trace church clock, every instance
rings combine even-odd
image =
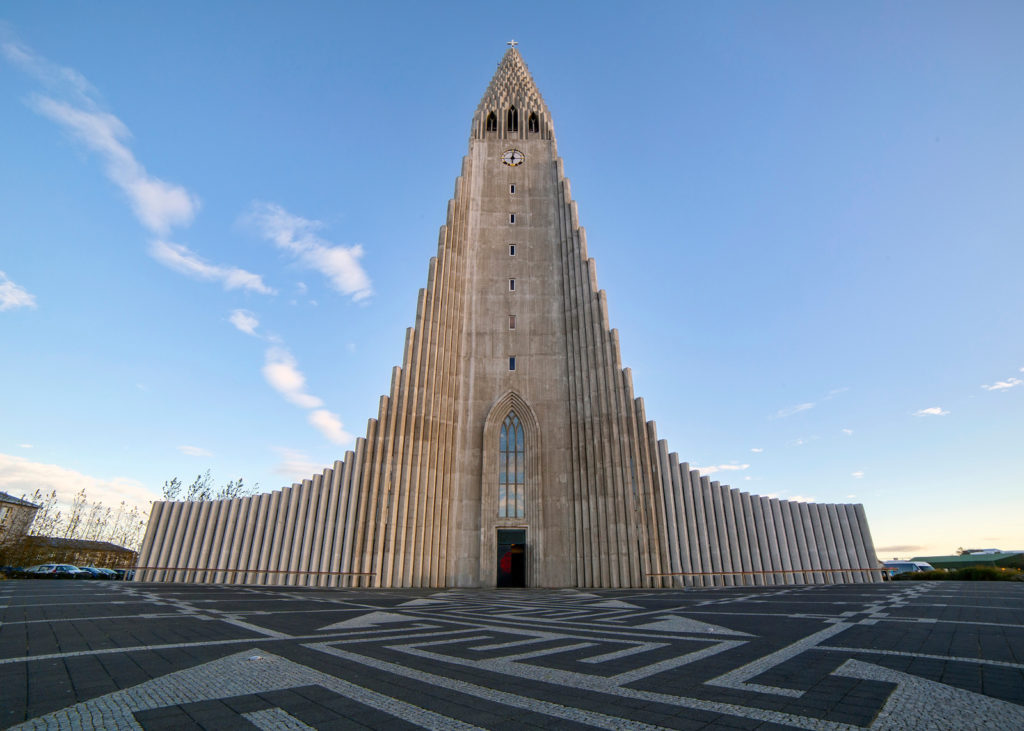
[[[502,154],[501,159],[504,164],[510,166],[517,166],[524,162],[525,156],[522,152],[517,149],[509,149]]]

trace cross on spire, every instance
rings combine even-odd
[[[519,44],[516,40],[511,40],[505,43],[510,47],[513,48]]]

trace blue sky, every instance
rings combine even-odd
[[[761,494],[864,503],[881,557],[950,552],[959,546],[1024,548],[1024,286],[1024,85],[1024,7],[1017,3],[521,3],[516,5],[396,3],[52,3],[5,3],[0,15],[0,489],[16,494],[51,485],[67,497],[81,487],[110,504],[153,499],[164,480],[210,470],[219,484],[239,476],[273,490],[343,456],[387,391],[467,145],[470,118],[510,38],[515,38],[553,115],[558,144],[636,389],[673,451],[723,482]]]

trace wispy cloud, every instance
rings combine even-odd
[[[950,414],[949,410],[944,410],[940,407],[931,407],[929,408],[921,409],[914,413],[915,416],[942,416]]]
[[[23,307],[34,308],[36,307],[35,297],[26,290],[9,279],[3,271],[0,271],[0,311],[4,311]]]
[[[182,445],[177,447],[178,451],[188,456],[207,457],[213,456],[212,452],[206,449],[200,447],[189,445]]]
[[[30,444],[22,443],[24,444],[19,444],[18,446],[23,449],[29,449],[33,448],[34,445]]]
[[[199,199],[182,186],[166,182],[149,174],[124,143],[132,136],[127,127],[114,115],[95,109],[86,109],[45,96],[37,95],[32,97],[31,105],[39,113],[57,123],[104,159],[108,178],[117,185],[128,198],[136,216],[145,227],[157,234],[166,234],[172,226],[191,224],[199,206]]]
[[[859,479],[863,478],[865,473],[862,471],[857,471],[853,472],[852,471],[851,476],[857,479]]]
[[[721,471],[739,471],[748,469],[751,466],[748,464],[724,464],[720,465],[716,465],[697,467],[693,468],[700,471],[704,475],[709,475]]]
[[[828,400],[833,398],[838,395],[850,390],[850,387],[841,387],[839,388],[831,389],[823,398],[822,400]]]
[[[778,418],[783,418],[814,408],[815,404],[816,403],[810,402],[803,403],[779,410],[774,417]]]
[[[249,335],[256,336],[255,330],[259,325],[259,321],[251,312],[241,309],[235,309],[230,315],[229,320],[238,330]]]
[[[300,407],[309,409],[318,408],[323,405],[322,400],[305,392],[305,375],[298,369],[298,364],[294,357],[284,348],[275,346],[270,348],[266,352],[266,361],[262,372],[267,383],[280,393],[290,402]]]
[[[846,428],[843,428],[842,430],[841,428],[841,432],[846,435],[852,435],[854,430]]]
[[[991,385],[982,385],[981,388],[990,391],[1008,390],[1024,383],[1022,380],[1015,377],[1010,377],[1004,381],[998,381]]]
[[[90,502],[100,501],[109,507],[116,507],[122,500],[133,506],[148,509],[149,502],[157,496],[147,489],[140,481],[125,477],[99,478],[57,465],[30,461],[26,458],[0,453],[0,490],[16,496],[29,495],[38,488],[47,493],[56,489],[59,501],[65,505],[70,504],[77,492],[84,488]]]
[[[784,498],[785,499],[792,502],[816,502],[816,498],[812,497],[800,495],[795,495]]]
[[[750,452],[757,453],[763,453],[765,449],[761,448],[751,448]]]
[[[107,176],[126,196],[136,217],[143,226],[157,236],[166,236],[173,227],[191,225],[200,207],[199,197],[182,186],[151,175],[130,149],[131,132],[120,118],[103,109],[98,92],[81,73],[51,62],[20,43],[5,41],[0,44],[0,53],[15,66],[40,81],[47,89],[47,94],[35,94],[29,97],[29,105],[39,114],[51,120],[101,159]],[[246,289],[266,294],[274,293],[259,276],[238,268],[208,264],[182,246],[162,241],[154,241],[150,252],[158,261],[178,271],[200,279],[222,282],[226,289]]]
[[[310,424],[319,430],[327,439],[336,444],[342,445],[351,442],[355,437],[344,430],[343,425],[339,417],[335,414],[325,409],[316,409],[310,413],[308,419]]]
[[[165,266],[188,276],[201,280],[221,282],[225,290],[244,289],[263,294],[275,294],[275,290],[266,285],[260,276],[239,268],[210,264],[184,246],[169,242],[154,240],[149,248],[151,256]]]
[[[373,293],[369,277],[358,262],[364,252],[359,244],[349,247],[331,244],[320,238],[315,232],[324,226],[321,222],[293,215],[277,204],[260,202],[255,202],[245,219],[254,224],[263,237],[273,242],[277,247],[294,255],[302,266],[318,271],[328,278],[335,289],[357,301],[365,299]]]
[[[274,447],[274,451],[281,455],[281,460],[274,468],[274,472],[295,481],[306,479],[312,475],[322,472],[325,465],[314,461],[311,457],[301,451],[285,447]]]
[[[73,69],[58,65],[40,56],[23,44],[9,40],[0,43],[0,52],[8,61],[36,79],[44,85],[56,92],[75,98],[81,103],[88,106],[93,106],[98,93],[83,75]]]

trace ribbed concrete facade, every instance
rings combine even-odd
[[[469,146],[417,307],[415,325],[407,331],[402,367],[393,370],[390,394],[381,398],[379,413],[343,460],[298,485],[255,497],[199,503],[155,503],[140,556],[139,580],[395,587],[496,586],[508,536],[516,536],[525,586],[616,587],[814,583],[879,580],[871,537],[862,506],[796,503],[752,495],[707,480],[668,450],[633,392],[630,370],[621,367],[617,332],[609,327],[606,304],[557,152],[550,115],[517,50],[507,51],[474,116]]]

